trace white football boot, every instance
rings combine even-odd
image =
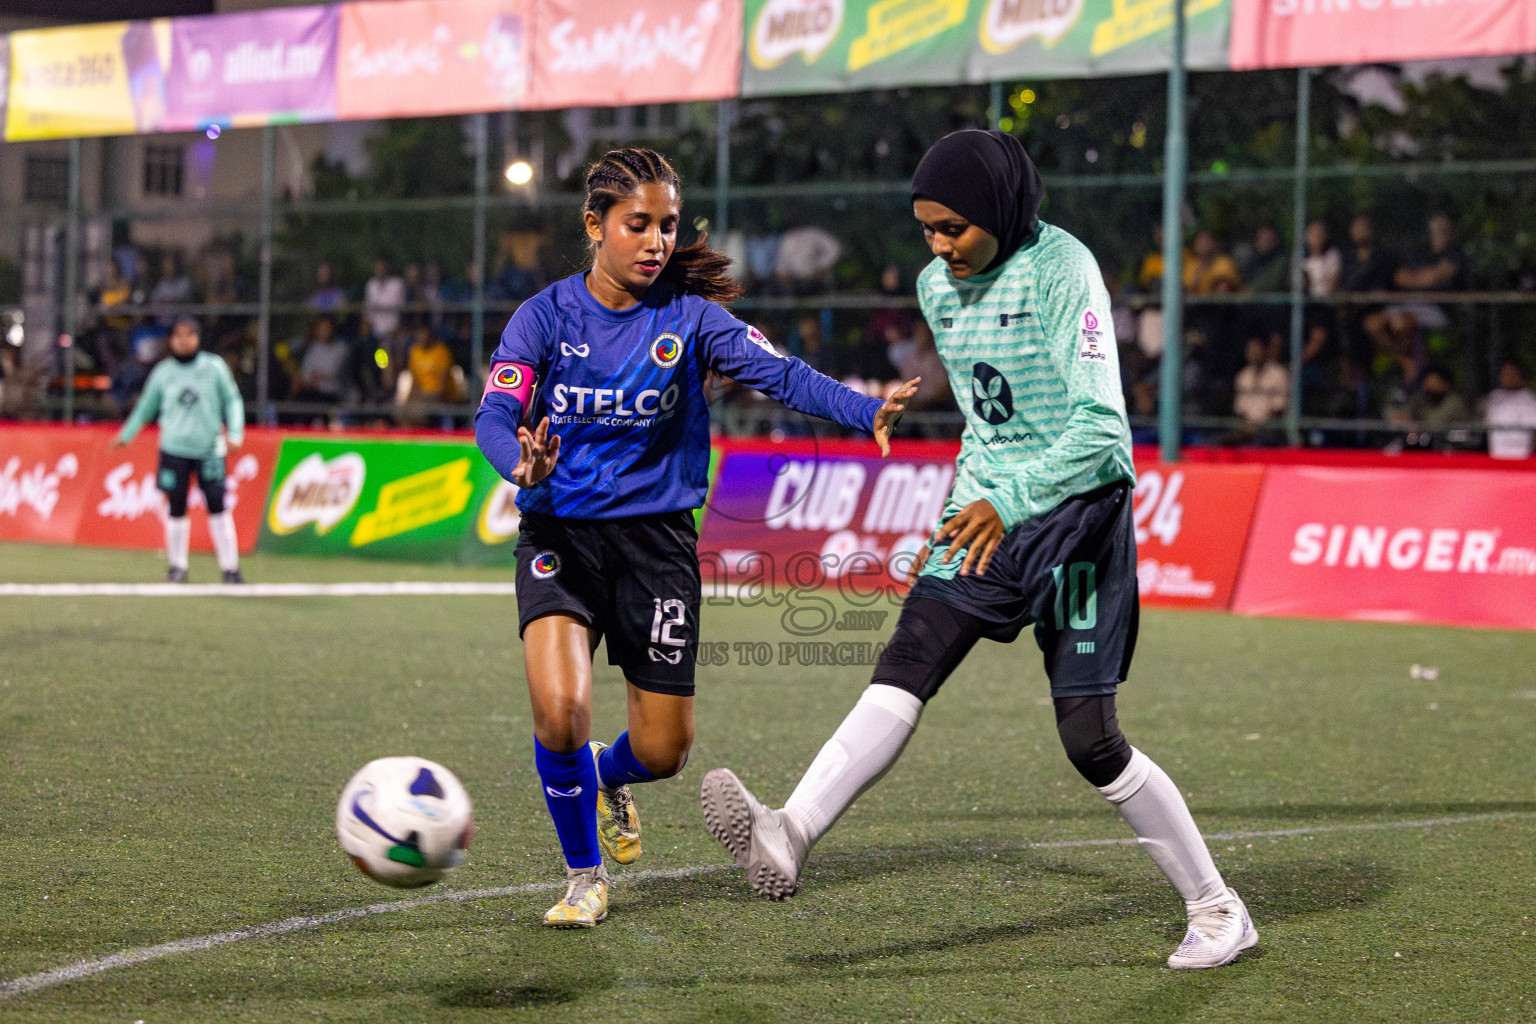
[[[756,799],[729,769],[715,769],[705,774],[701,788],[701,801],[708,829],[745,871],[748,883],[755,893],[773,900],[783,900],[795,894],[798,884],[798,877],[808,851],[796,825],[783,810],[773,810]]]
[[[1234,890],[1226,888],[1222,896],[1188,908],[1188,930],[1183,941],[1166,962],[1169,967],[1175,969],[1197,969],[1217,967],[1231,963],[1243,951],[1257,945],[1258,934],[1242,900]]]

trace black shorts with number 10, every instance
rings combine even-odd
[[[620,668],[628,682],[645,691],[682,696],[693,696],[701,586],[693,513],[683,511],[646,516],[588,521],[529,513],[523,516],[515,552],[520,635],[534,619],[551,614],[568,614],[592,626],[607,642],[609,663]]]
[[[934,694],[978,639],[1010,643],[1031,623],[1043,656],[1053,698],[1114,694],[1126,677],[1134,653],[1139,625],[1139,600],[1131,486],[1123,481],[1077,495],[1006,533],[983,576],[921,577],[912,589],[872,680],[907,689],[925,701]]]

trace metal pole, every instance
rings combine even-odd
[[[994,80],[990,85],[988,116],[991,128],[995,130],[1001,130],[1001,121],[1003,114],[1003,82]]]
[[[64,395],[63,419],[66,424],[74,421],[75,393],[75,346],[78,328],[79,288],[82,139],[72,137],[69,141],[68,153],[67,218],[65,229],[62,335],[65,340],[63,357]]]
[[[470,373],[477,380],[482,367],[485,314],[485,262],[488,177],[488,138],[489,126],[488,113],[479,113],[474,120],[475,185],[473,216],[473,254],[474,278],[471,302]]]
[[[716,195],[715,216],[710,232],[722,245],[729,228],[729,193],[731,169],[730,148],[730,135],[735,113],[731,99],[717,100],[716,161]]]
[[[1301,443],[1299,424],[1302,396],[1302,364],[1305,285],[1303,262],[1306,256],[1305,234],[1307,219],[1306,199],[1309,158],[1311,69],[1301,67],[1298,71],[1296,130],[1296,147],[1293,192],[1293,258],[1291,270],[1290,336],[1290,398],[1286,414],[1286,428],[1289,443],[1294,446]]]
[[[260,422],[269,422],[271,331],[271,307],[275,187],[275,126],[268,125],[264,128],[262,159],[262,197],[260,228],[259,301],[256,382],[256,400]]]
[[[1162,459],[1166,462],[1178,462],[1181,454],[1182,345],[1183,311],[1182,208],[1185,196],[1187,169],[1185,31],[1185,12],[1182,0],[1172,4],[1174,10],[1173,43],[1168,76],[1167,119],[1164,162],[1163,229],[1164,237],[1162,293],[1164,345],[1160,369],[1159,439]]]

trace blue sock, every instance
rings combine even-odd
[[[603,786],[610,791],[626,784],[655,781],[654,775],[638,762],[631,749],[627,730],[611,745],[600,752],[598,758],[598,773]]]
[[[535,762],[545,796],[568,866],[572,868],[589,868],[602,863],[595,815],[599,783],[590,750],[586,745],[569,754],[555,753],[546,748],[535,738]]]

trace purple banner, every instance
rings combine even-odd
[[[279,9],[208,17],[177,18],[172,21],[172,54],[167,101],[167,129],[199,128],[212,123],[242,125],[334,120],[339,6]]]

